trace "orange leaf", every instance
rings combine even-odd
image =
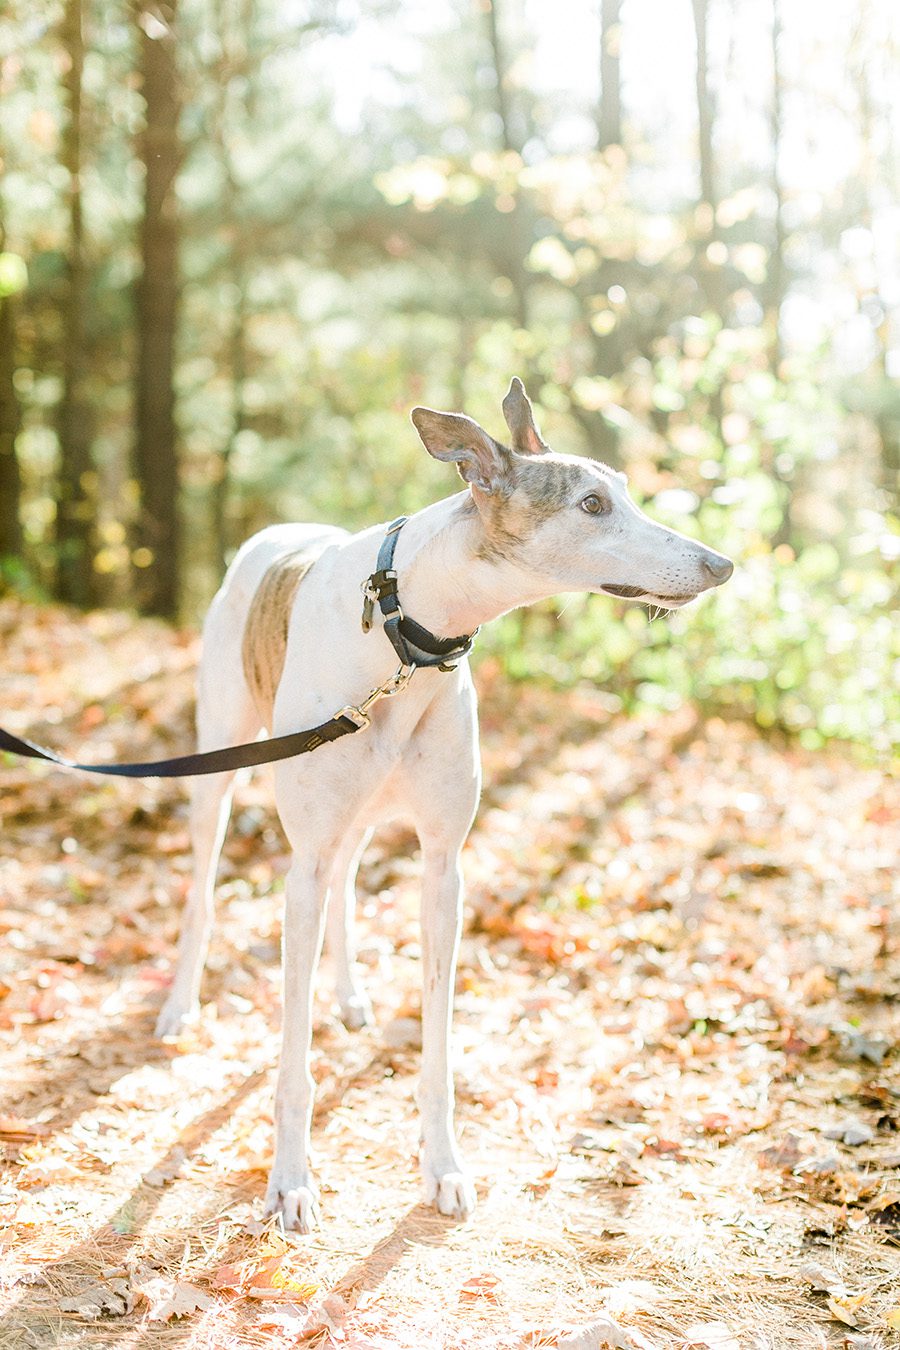
[[[48,1127],[36,1122],[32,1122],[20,1117],[12,1115],[0,1116],[0,1140],[7,1142],[24,1144],[46,1135],[49,1133]]]
[[[484,1299],[493,1302],[499,1302],[498,1288],[500,1284],[499,1277],[487,1273],[470,1277],[462,1286],[460,1290],[460,1298],[470,1300]]]

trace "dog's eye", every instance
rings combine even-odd
[[[594,492],[585,496],[580,503],[581,509],[587,513],[593,515],[598,515],[602,514],[608,510],[608,503]]]

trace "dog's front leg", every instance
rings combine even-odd
[[[450,1054],[451,1021],[457,956],[462,916],[463,881],[458,848],[426,840],[422,840],[424,863],[422,911],[423,994],[422,1015],[423,1040],[421,1078],[418,1096],[422,1134],[420,1161],[427,1201],[435,1204],[441,1213],[465,1219],[475,1207],[475,1191],[459,1155],[453,1124],[454,1094]]]
[[[318,1221],[317,1191],[309,1170],[309,1140],[314,1088],[309,1061],[311,1032],[313,979],[321,947],[330,858],[316,856],[296,853],[287,876],[283,946],[283,1022],[282,1047],[276,1090],[275,1119],[276,1134],[275,1157],[266,1196],[266,1214],[280,1213],[285,1228],[308,1234]]]
[[[334,968],[336,991],[343,1021],[346,1027],[354,1030],[373,1023],[374,1019],[371,1003],[355,969],[355,955],[356,875],[360,859],[373,831],[369,828],[361,832],[348,832],[336,855],[332,874],[326,921],[326,945]]]

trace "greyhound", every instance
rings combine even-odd
[[[316,524],[277,525],[260,531],[237,552],[204,623],[197,715],[200,750],[315,725],[344,702],[344,714],[363,716],[378,697],[403,690],[373,713],[369,729],[275,766],[276,805],[293,854],[287,875],[283,946],[283,1033],[275,1103],[275,1154],[266,1196],[266,1213],[279,1215],[285,1228],[308,1233],[318,1220],[317,1190],[308,1162],[313,1086],[309,1064],[313,984],[326,918],[344,1020],[355,1027],[370,1019],[370,1006],[353,973],[351,928],[357,863],[373,826],[386,818],[407,818],[418,833],[424,864],[421,910],[423,971],[420,1164],[426,1199],[446,1215],[465,1219],[475,1206],[475,1192],[455,1140],[450,1028],[463,893],[460,853],[475,815],[480,789],[476,699],[466,654],[476,627],[504,613],[563,591],[607,592],[672,610],[728,579],[734,566],[721,554],[651,520],[629,499],[625,476],[594,460],[553,452],[541,438],[523,383],[514,378],[502,406],[512,445],[501,444],[470,417],[417,406],[410,417],[426,449],[436,460],[455,463],[467,487],[391,527],[392,567],[375,572],[387,544],[384,524],[356,533]],[[215,871],[230,811],[233,773],[195,779],[190,818],[195,875],[182,926],[176,973],[156,1031],[171,1035],[195,1011],[212,922]],[[458,657],[412,672],[412,659],[397,672],[389,619],[373,615],[374,603],[392,583],[395,613],[410,615],[420,651],[451,651]],[[365,586],[363,627],[360,622],[360,585]]]

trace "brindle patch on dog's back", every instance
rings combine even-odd
[[[292,605],[299,585],[319,555],[319,551],[300,550],[277,559],[265,573],[254,596],[246,623],[242,647],[243,670],[256,707],[266,727],[271,727],[274,698],[283,671]]]

